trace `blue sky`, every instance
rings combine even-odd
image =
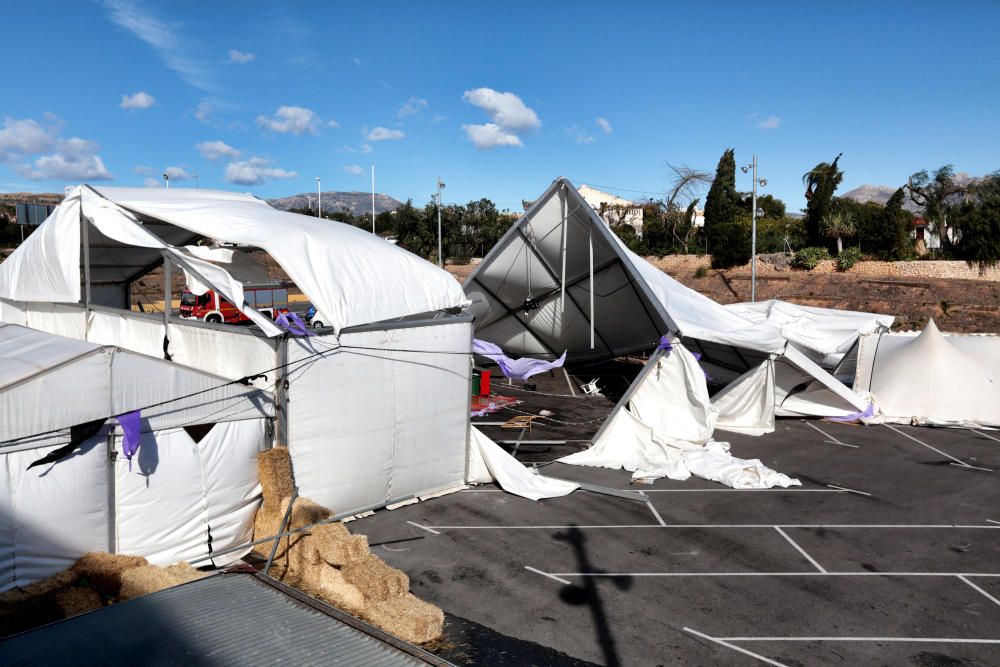
[[[489,197],[502,207],[519,208],[521,198],[535,198],[557,175],[606,188],[629,198],[659,195],[668,185],[667,161],[712,170],[724,148],[735,147],[740,165],[757,153],[768,192],[784,199],[792,210],[803,206],[801,175],[814,164],[843,152],[844,190],[866,183],[900,185],[915,170],[953,163],[957,170],[979,175],[1000,168],[1000,75],[995,50],[1000,3],[825,3],[509,2],[498,4],[445,2],[309,3],[108,0],[101,2],[15,2],[4,8],[5,62],[0,78],[0,191],[58,191],[68,183],[103,182],[133,186],[156,185],[170,168],[173,187],[207,187],[245,191],[268,197],[314,190],[317,175],[326,190],[368,190],[370,164],[377,165],[378,191],[424,204],[441,175],[449,203]]]

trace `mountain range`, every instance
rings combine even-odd
[[[372,202],[371,193],[361,192],[341,192],[331,191],[322,193],[322,209],[326,212],[333,212],[347,210],[356,216],[371,212]],[[281,210],[304,209],[315,210],[316,202],[316,193],[302,193],[285,197],[267,200],[268,205]],[[401,202],[390,196],[376,193],[375,198],[375,204],[376,214],[393,211],[402,206]]]
[[[884,206],[895,192],[897,188],[890,186],[865,184],[837,196],[856,201],[860,203],[874,202]],[[966,186],[982,180],[964,172],[954,174],[954,180],[958,185]],[[904,193],[903,208],[911,212],[918,212],[920,208],[911,199],[908,193]]]

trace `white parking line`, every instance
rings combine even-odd
[[[859,448],[859,446],[842,442],[835,437],[827,433],[809,421],[805,420],[800,420],[824,436],[829,439],[826,442],[846,447],[855,448]]]
[[[871,493],[860,491],[839,486],[830,484],[826,485],[832,489],[844,492],[861,495],[869,497],[873,497]]]
[[[1000,577],[1000,573],[986,573],[924,572],[873,572],[863,571],[855,572],[803,571],[801,572],[567,572],[545,573],[549,576],[575,577],[617,578],[632,577],[662,577],[666,578],[677,577],[704,578],[725,577],[771,577],[775,578],[784,577],[929,577],[952,578],[958,577],[977,578],[993,578]]]
[[[570,581],[529,566],[525,566],[524,570],[525,569],[551,579],[552,579],[565,585],[571,585]]]
[[[715,638],[720,641],[767,642],[880,642],[915,643],[957,643],[980,644],[1000,644],[1000,639],[958,638],[919,638],[897,637],[862,637],[826,636],[824,637],[735,637]]]
[[[787,667],[786,664],[775,661],[743,648],[736,646],[725,641],[705,634],[688,627],[683,627],[684,631],[712,642],[726,647],[743,654],[757,659],[765,663],[779,667]]]
[[[648,499],[645,503],[650,510],[654,517],[658,522],[660,526],[665,526],[667,525],[664,521],[661,516],[653,505]],[[638,494],[645,496],[645,491],[639,491]]]
[[[952,460],[959,466],[969,468],[992,471],[991,469],[981,468],[973,466],[914,437],[889,424],[882,424],[887,428],[945,457]]]
[[[774,525],[774,529],[787,541],[805,558],[819,571],[823,573],[828,572],[819,563],[779,527]]]
[[[986,521],[993,524],[1000,525],[1000,521],[996,521],[991,519],[986,519]]]
[[[441,533],[434,529],[430,527],[407,520],[406,523],[435,535],[440,535]]]
[[[957,579],[958,578],[991,601],[996,605],[1000,606],[1000,600],[990,594],[983,589],[978,586],[970,581],[963,575],[958,575]]]
[[[773,529],[776,525],[782,528],[826,529],[975,529],[1000,530],[1000,525],[928,524],[665,524],[585,525],[441,525],[427,526],[419,524],[412,524],[426,530],[564,530],[575,528],[580,529],[700,529]]]
[[[976,429],[971,429],[971,428],[967,430],[969,430],[988,439],[995,441],[1000,443],[1000,438],[995,437],[988,434],[980,430]]]

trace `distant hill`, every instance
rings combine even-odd
[[[5,205],[12,206],[18,203],[44,205],[59,205],[62,201],[65,195],[58,193],[37,193],[18,192],[14,193],[0,193],[0,205]]]
[[[347,210],[357,217],[371,211],[371,193],[359,192],[340,192],[332,191],[322,193],[322,207],[324,212],[331,212]],[[316,205],[316,193],[303,193],[286,197],[266,200],[272,207],[282,210],[305,209]],[[376,214],[393,211],[402,206],[401,202],[390,196],[376,193],[375,198],[375,204]]]
[[[884,206],[895,192],[897,188],[890,186],[865,184],[837,196],[863,203],[874,202]],[[981,180],[964,172],[955,173],[954,179],[957,184],[965,186],[973,184]],[[919,212],[919,207],[912,202],[908,193],[904,195],[903,208],[911,212]]]

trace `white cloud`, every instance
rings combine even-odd
[[[5,117],[3,121],[3,129],[0,129],[0,161],[12,160],[24,155],[37,154],[48,150],[55,144],[57,129],[53,128],[46,129],[33,119],[17,119]]]
[[[112,176],[98,155],[99,147],[97,143],[79,138],[62,139],[59,135],[62,125],[58,118],[51,114],[45,114],[45,118],[53,124],[45,128],[34,119],[16,119],[5,117],[0,132],[0,162],[12,164],[21,176],[34,180],[110,180]],[[39,156],[30,164],[23,162],[34,155]]]
[[[447,119],[447,115],[438,114],[433,116],[432,121],[434,123],[438,123],[442,122]]]
[[[216,160],[225,157],[225,158],[236,159],[240,157],[241,152],[220,140],[214,141],[207,141],[196,144],[196,148],[203,157],[210,160]]]
[[[484,87],[467,91],[462,95],[465,101],[483,109],[488,113],[495,124],[505,130],[516,131],[535,129],[541,126],[541,122],[535,111],[525,105],[518,95],[508,92],[500,92]]]
[[[350,165],[342,167],[342,170],[346,173],[358,176],[363,175],[364,171],[362,167],[357,165]]]
[[[223,178],[230,183],[242,185],[259,185],[271,180],[294,178],[298,176],[296,172],[282,169],[272,166],[273,162],[268,159],[254,156],[246,160],[234,161],[227,165]]]
[[[783,118],[772,115],[764,119],[758,121],[756,125],[758,129],[766,130],[777,129],[783,122]],[[752,117],[756,117],[755,113]]]
[[[194,179],[194,176],[181,167],[173,166],[169,166],[164,169],[164,173],[168,176],[170,181],[176,181],[180,182]]]
[[[405,133],[399,130],[394,130],[379,126],[377,126],[365,135],[371,141],[393,140],[405,138]]]
[[[245,64],[253,61],[256,57],[254,53],[244,52],[234,49],[230,49],[228,52],[230,63]]]
[[[140,91],[132,95],[122,95],[122,99],[120,105],[121,108],[130,110],[141,109],[145,109],[149,108],[155,104],[156,100],[153,96],[143,91]]]
[[[469,124],[462,126],[469,140],[479,149],[486,150],[501,146],[514,146],[523,147],[523,143],[517,135],[506,131],[499,126],[493,123],[479,125]]]
[[[428,108],[428,103],[426,99],[414,97],[410,97],[407,101],[397,112],[397,117],[402,118],[420,113],[424,109]]]
[[[590,144],[596,142],[596,137],[585,132],[575,125],[567,127],[565,131],[566,135],[572,137],[576,143],[585,144]]]
[[[288,133],[296,135],[301,135],[305,133],[317,134],[320,127],[325,123],[315,112],[307,108],[295,106],[281,106],[274,115],[270,117],[263,115],[258,116],[257,123],[263,129],[280,133]]]
[[[176,24],[163,21],[139,6],[131,0],[104,0],[103,4],[108,11],[109,19],[118,26],[130,32],[151,47],[168,68],[174,71],[187,83],[197,88],[208,91],[216,90],[213,78],[203,64],[192,58],[190,49],[176,31]]]
[[[352,56],[352,62],[357,66],[362,66],[362,62],[360,58],[356,56]]]
[[[596,123],[604,132],[609,134],[613,132],[613,129],[610,123],[605,117],[599,117],[595,119]]]
[[[162,186],[160,180],[152,177],[146,177],[143,182],[145,188],[157,188]]]
[[[138,165],[133,167],[132,171],[137,174],[146,176],[153,177],[157,176],[157,170],[153,167]]]
[[[85,181],[110,180],[114,177],[106,168],[101,158],[96,154],[100,147],[94,142],[77,138],[57,142],[54,153],[42,156],[35,160],[32,166],[22,166],[19,170],[22,175],[33,180],[66,180],[71,181],[80,180]]]
[[[207,100],[201,100],[198,104],[195,110],[194,115],[196,119],[203,123],[208,124],[213,120],[213,117],[217,109],[213,103]]]
[[[350,153],[365,154],[371,153],[373,150],[369,144],[365,143],[360,145],[359,147],[355,147],[350,145],[345,145],[340,148],[341,151]]]

